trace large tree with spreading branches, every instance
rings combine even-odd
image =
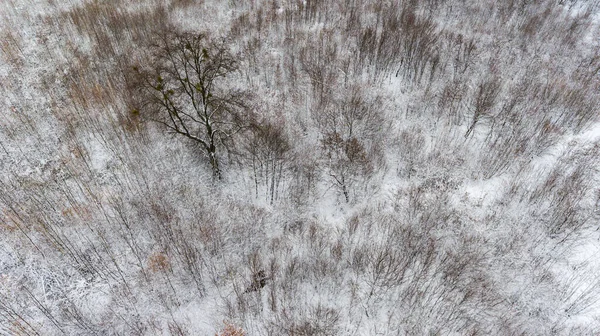
[[[219,158],[222,151],[231,145],[233,135],[245,126],[245,114],[249,111],[247,91],[235,87],[228,81],[238,69],[238,58],[232,53],[224,39],[214,40],[203,34],[181,33],[170,33],[158,36],[150,48],[149,59],[143,62],[137,62],[132,73],[135,101],[134,112],[142,114],[164,126],[168,131],[185,137],[199,144],[208,160],[216,178],[221,179],[222,175]]]

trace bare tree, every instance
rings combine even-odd
[[[350,193],[353,185],[366,179],[373,171],[373,155],[380,142],[386,124],[380,112],[381,106],[381,100],[379,96],[366,94],[364,88],[354,86],[349,88],[340,99],[332,99],[329,107],[316,116],[318,125],[323,137],[321,141],[323,152],[324,164],[328,174],[344,196],[346,202],[350,202]]]
[[[151,47],[149,64],[139,64],[133,67],[134,89],[139,96],[134,112],[143,112],[172,132],[186,137],[201,145],[209,161],[215,177],[221,180],[221,169],[219,163],[219,148],[227,148],[232,136],[244,126],[242,112],[248,111],[247,101],[248,95],[244,90],[228,88],[225,80],[238,69],[238,61],[235,56],[228,48],[225,40],[215,41],[202,34],[180,33],[162,34]]]
[[[366,151],[362,143],[355,137],[345,140],[337,132],[326,134],[322,142],[328,164],[329,174],[341,190],[347,203],[350,202],[350,188],[358,177],[367,175],[372,172],[372,165],[369,159]]]
[[[251,125],[247,142],[244,147],[245,151],[248,155],[251,161],[255,184],[255,193],[257,198],[259,193],[259,184],[264,183],[267,190],[265,194],[269,200],[271,205],[277,197],[278,189],[286,163],[290,158],[289,152],[292,147],[287,138],[282,124],[266,122],[262,124],[255,124]]]
[[[484,117],[489,115],[495,104],[501,88],[501,83],[499,79],[495,77],[482,82],[479,85],[475,99],[475,106],[471,124],[466,133],[464,138],[468,138],[473,131],[477,123]]]

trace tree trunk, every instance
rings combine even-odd
[[[279,169],[278,176],[275,188],[275,193],[276,191],[275,198],[276,200],[279,199],[279,187],[282,177],[282,172],[283,164],[281,161],[279,164]]]
[[[252,164],[254,177],[255,187],[255,198],[259,199],[258,198],[258,181],[256,167],[256,159],[255,155],[253,155],[252,160]]]
[[[349,193],[346,185],[344,176],[342,174],[341,183],[342,191],[344,195],[346,203],[349,203]]]
[[[216,155],[214,146],[211,146],[209,150],[209,158],[212,170],[213,170],[213,175],[219,180],[223,179],[222,178],[222,177],[217,156]]]
[[[273,205],[274,200],[275,186],[276,170],[275,163],[275,159],[273,159],[272,162],[272,171],[270,197],[270,205]]]
[[[347,204],[348,202],[349,204],[349,194],[347,188],[345,184],[342,185],[343,193]]]

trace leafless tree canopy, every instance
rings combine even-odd
[[[424,335],[600,335],[600,39],[600,0],[37,0],[0,0],[0,335],[265,336]]]
[[[133,82],[139,107],[135,107],[134,113],[148,114],[149,118],[163,125],[167,130],[186,137],[200,144],[209,161],[215,176],[221,179],[221,170],[219,158],[221,151],[229,146],[232,136],[242,128],[245,123],[243,114],[248,110],[247,93],[242,90],[229,88],[226,81],[238,68],[238,59],[229,49],[226,40],[212,40],[205,34],[182,33],[160,34],[151,46],[149,63],[135,65],[132,72],[136,77]]]

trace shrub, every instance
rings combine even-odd
[[[225,321],[225,326],[223,330],[219,333],[216,333],[215,336],[245,336],[246,332],[241,328],[236,327],[233,325],[226,322]]]

